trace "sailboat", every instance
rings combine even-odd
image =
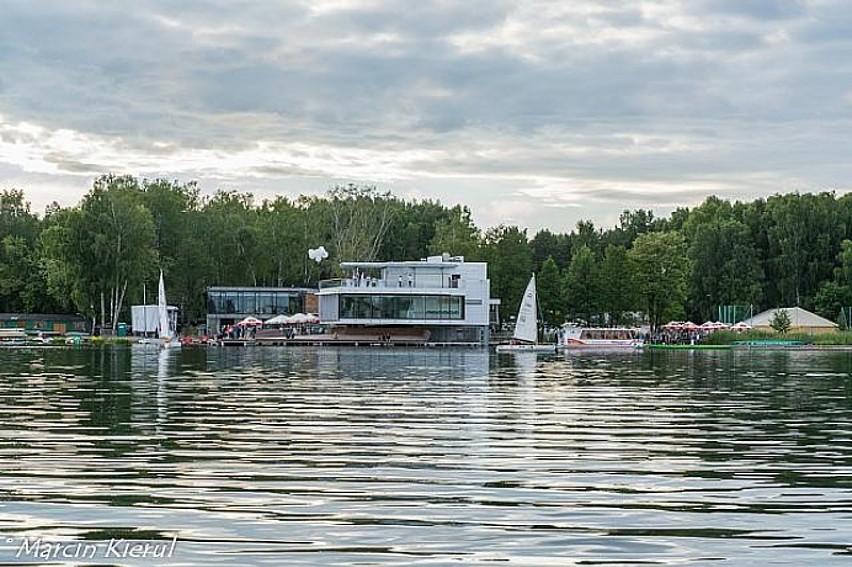
[[[164,347],[169,347],[180,346],[180,341],[176,338],[174,330],[170,326],[163,274],[162,270],[160,272],[158,291],[158,321],[160,345]]]
[[[546,352],[555,352],[556,346],[552,344],[538,344],[538,316],[535,274],[532,274],[520,304],[513,335],[512,344],[496,346],[497,352],[527,351]]]

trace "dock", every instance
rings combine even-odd
[[[429,333],[367,332],[359,329],[346,332],[319,334],[289,335],[276,330],[260,330],[253,338],[229,338],[221,339],[214,344],[218,346],[233,347],[265,346],[281,346],[296,347],[300,346],[343,347],[404,347],[409,348],[416,347],[421,348],[444,347],[474,347],[479,348],[485,346],[466,342],[446,342],[429,340]]]

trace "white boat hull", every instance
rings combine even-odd
[[[588,341],[586,342],[572,341],[560,345],[560,348],[569,350],[574,349],[633,349],[642,348],[644,342],[638,341],[623,342],[605,341]]]
[[[499,353],[506,352],[556,352],[556,345],[552,344],[549,345],[545,344],[523,344],[513,345],[498,345],[495,351]]]
[[[598,327],[587,328],[570,325],[565,325],[561,329],[559,343],[561,349],[569,350],[578,349],[631,349],[640,348],[644,342],[639,336],[636,329],[623,327],[606,328]]]

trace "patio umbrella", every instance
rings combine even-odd
[[[249,316],[237,323],[237,325],[242,326],[258,326],[264,324],[261,320],[252,316]]]
[[[715,321],[708,321],[700,325],[700,329],[704,331],[710,331],[710,332],[718,330],[727,329],[728,325],[718,321],[714,322]]]
[[[269,319],[264,322],[265,325],[278,325],[287,324],[289,319],[287,315],[281,314]]]

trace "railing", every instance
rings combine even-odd
[[[434,280],[426,282],[418,282],[416,278],[410,282],[406,280],[401,281],[397,280],[388,280],[372,278],[339,278],[335,279],[323,280],[319,283],[319,289],[340,288],[338,287],[353,288],[406,289],[410,288],[427,289],[463,289],[465,286],[463,281],[459,280],[443,280],[439,286]]]
[[[324,289],[340,287],[344,287],[347,280],[338,278],[336,279],[323,280],[319,282],[319,288]]]

